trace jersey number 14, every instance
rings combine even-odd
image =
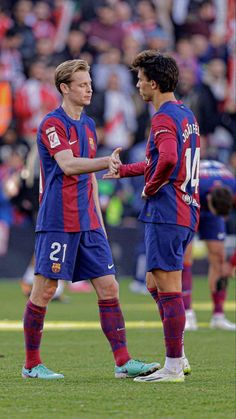
[[[191,182],[191,188],[194,188],[194,192],[196,193],[198,192],[199,182],[199,177],[200,157],[200,147],[196,147],[194,155],[192,160],[192,152],[191,148],[187,148],[185,152],[186,173],[186,177],[184,181],[181,186],[181,191],[186,192],[187,183],[188,184],[190,180]]]

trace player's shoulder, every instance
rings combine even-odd
[[[193,115],[192,111],[185,105],[180,101],[167,101],[161,105],[158,111],[153,115],[153,119],[159,121],[166,119],[167,121],[170,120],[174,120],[181,118],[186,117],[186,115]]]
[[[49,128],[53,126],[54,127],[59,126],[64,128],[65,126],[66,128],[66,119],[62,112],[61,111],[61,107],[57,108],[45,115],[45,116],[41,122],[40,126],[39,127],[39,131]]]
[[[161,107],[152,117],[151,124],[152,129],[157,133],[168,132],[174,130],[172,129],[176,130],[176,126],[174,113],[170,112],[168,112],[166,108]]]

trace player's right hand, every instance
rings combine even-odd
[[[117,147],[112,153],[110,157],[109,166],[109,170],[103,177],[104,179],[113,178],[118,178],[120,177],[119,172],[119,168],[122,163],[121,162],[120,157],[120,153],[122,149],[121,147]]]
[[[119,147],[117,148],[112,152],[111,157],[115,158],[119,163],[119,164],[123,164],[122,163],[120,159],[120,154],[122,150],[122,149],[123,148]]]

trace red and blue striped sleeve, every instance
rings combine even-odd
[[[153,117],[151,130],[152,129],[154,136],[154,141],[159,154],[157,165],[155,170],[152,176],[148,181],[145,186],[144,191],[146,195],[154,195],[158,191],[160,187],[167,183],[175,167],[178,160],[177,143],[177,137],[176,126],[173,120],[169,116],[160,114]]]
[[[58,118],[55,117],[51,117],[46,119],[43,123],[41,127],[41,141],[45,146],[49,153],[52,158],[57,152],[65,150],[71,150],[68,140],[65,126],[62,121]]]
[[[121,165],[119,169],[120,176],[121,178],[126,177],[130,177],[135,176],[144,175],[145,168],[146,166],[146,162],[144,161],[140,162],[138,162],[129,164]]]

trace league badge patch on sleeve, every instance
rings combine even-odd
[[[61,144],[57,133],[55,127],[51,127],[46,130],[46,133],[50,143],[50,146],[52,149]]]

